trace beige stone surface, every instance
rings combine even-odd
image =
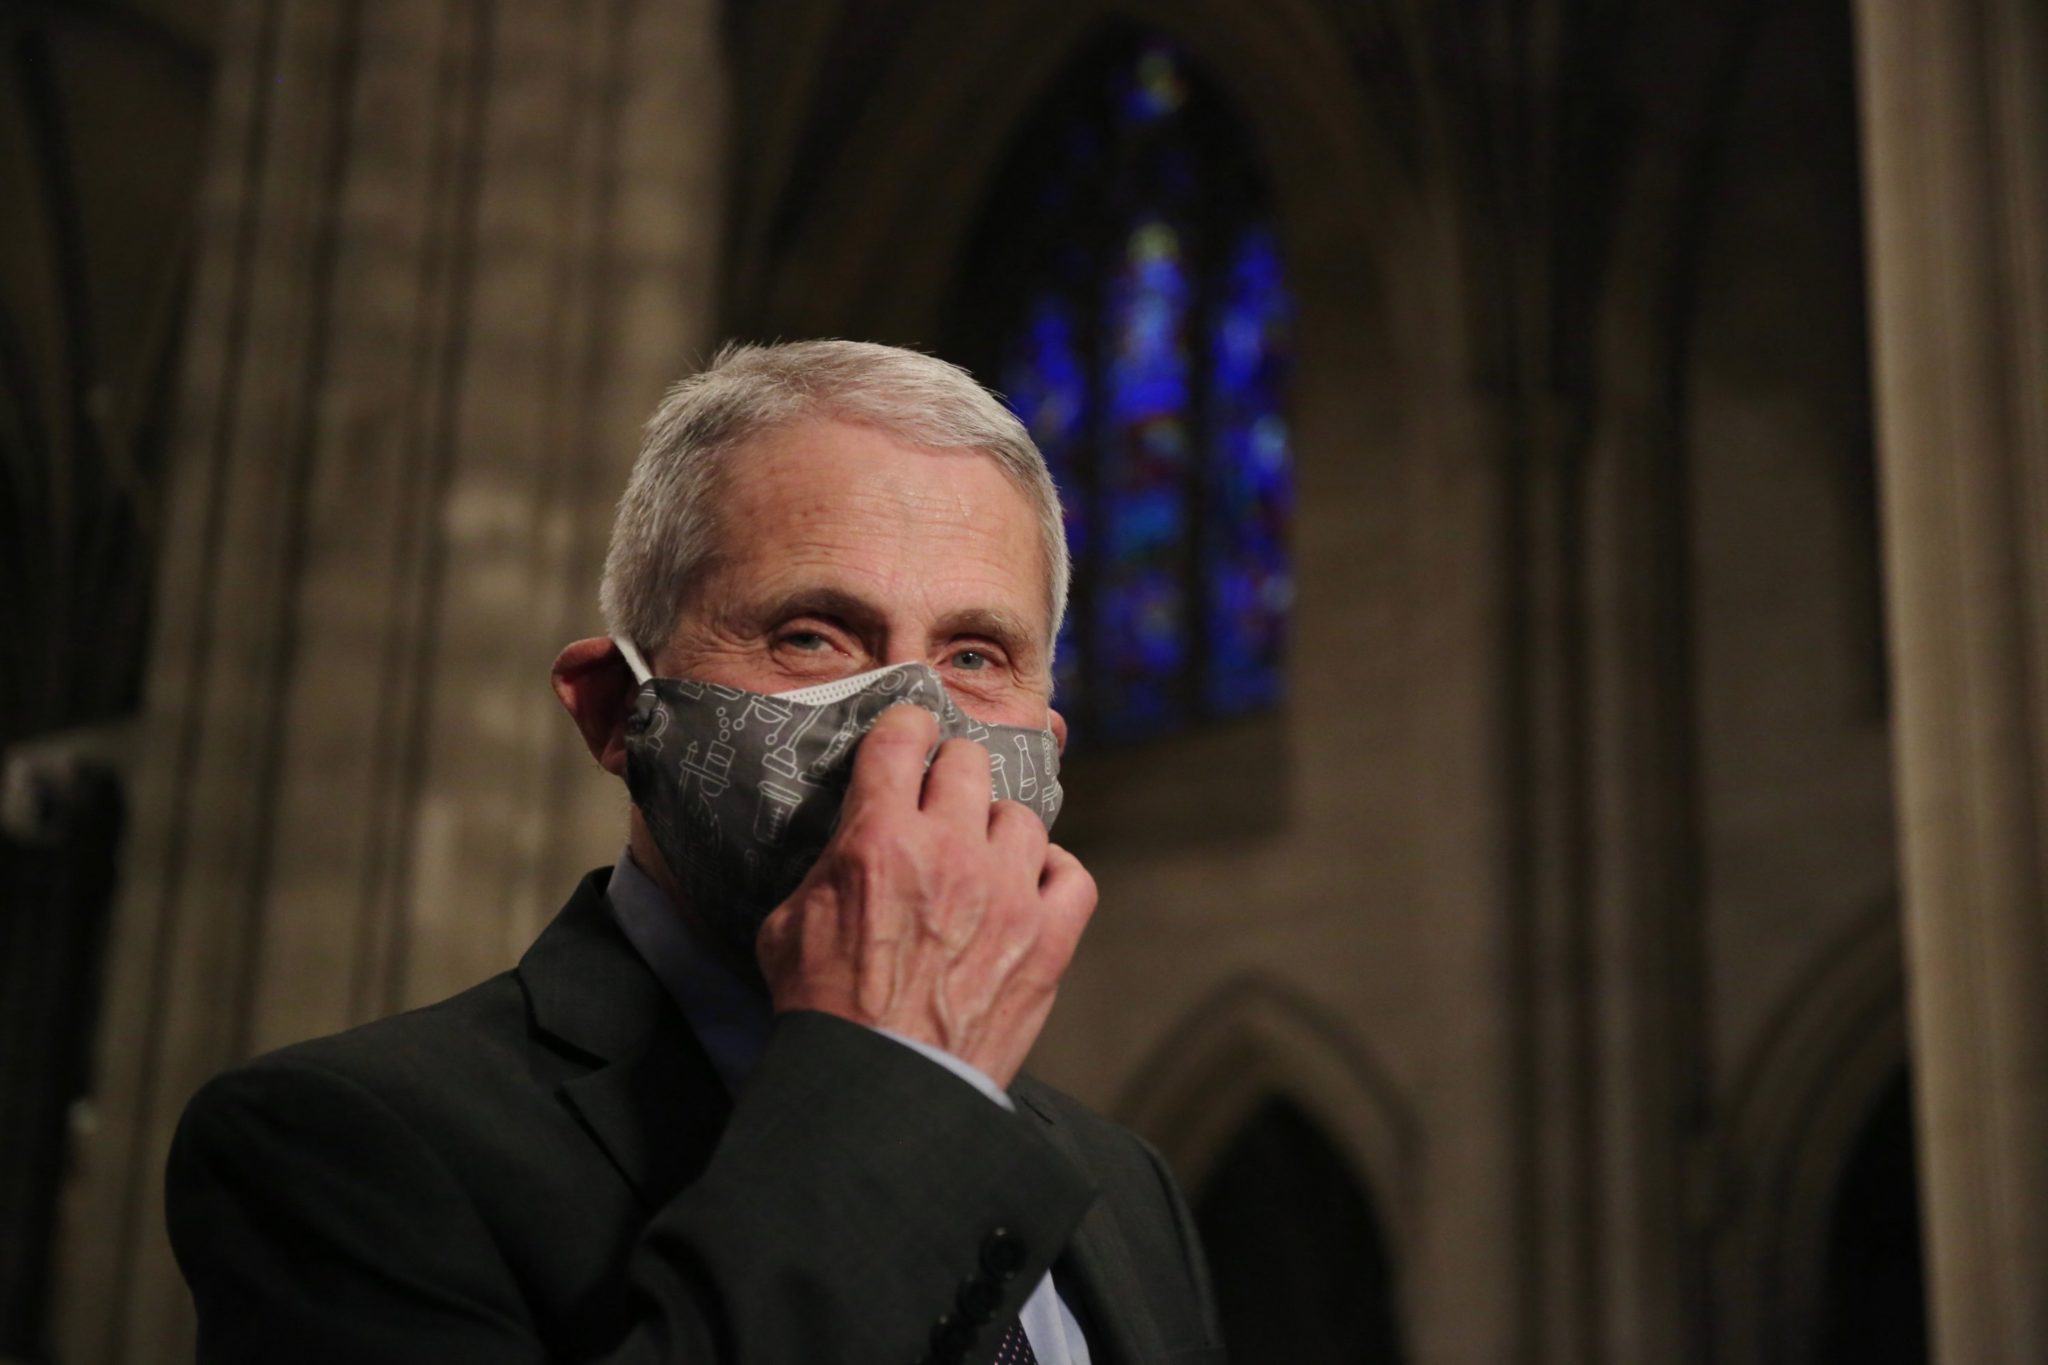
[[[1951,0],[1938,6],[1860,5],[1858,15],[1870,190],[1874,312],[1893,657],[1899,692],[1897,764],[1913,1038],[1936,1343],[1942,1365],[1974,1365],[2048,1358],[2048,1010],[2040,987],[2048,968],[2048,655],[2048,14],[2024,0]]]
[[[554,714],[545,672],[561,641],[598,630],[593,590],[611,510],[648,408],[709,335],[723,170],[723,95],[711,4],[264,4],[226,6],[194,318],[144,732],[151,744],[136,773],[138,819],[116,925],[99,1077],[67,1204],[61,1331],[68,1360],[163,1362],[186,1349],[191,1311],[161,1235],[160,1170],[178,1110],[204,1077],[242,1056],[445,994],[513,962],[585,866],[609,859],[623,835],[622,805]]]

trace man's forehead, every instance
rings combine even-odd
[[[806,424],[768,432],[733,451],[714,496],[722,509],[741,515],[721,517],[725,530],[741,535],[775,528],[743,520],[748,514],[772,517],[836,515],[849,522],[874,519],[877,534],[895,531],[904,515],[984,536],[1012,537],[1037,535],[1037,518],[1030,499],[994,457],[974,449],[937,449],[914,445],[874,428],[831,422]]]
[[[940,450],[909,444],[879,429],[838,422],[812,422],[768,431],[733,452],[720,491],[714,554],[705,566],[720,602],[702,602],[720,615],[806,608],[842,618],[899,617],[913,607],[935,630],[942,624],[1025,643],[1048,644],[1047,572],[1042,530],[1030,501],[993,457],[974,449]]]
[[[744,477],[748,471],[773,468],[810,470],[825,468],[855,475],[879,462],[893,458],[931,466],[984,466],[1000,474],[1000,464],[991,453],[971,447],[938,447],[920,443],[877,423],[823,414],[813,414],[776,423],[756,431],[730,449],[722,462],[730,478]]]

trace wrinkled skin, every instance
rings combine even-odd
[[[1065,723],[1050,707],[1050,626],[1044,557],[1030,503],[991,459],[973,453],[924,450],[864,426],[818,420],[763,434],[733,453],[722,501],[716,555],[682,606],[671,638],[650,661],[653,671],[772,694],[914,659],[937,668],[963,711],[990,723],[1051,727],[1063,743]],[[800,888],[765,921],[753,963],[778,1010],[817,1009],[933,1044],[1008,1085],[1036,1038],[1097,898],[1092,878],[1025,806],[989,800],[989,754],[970,740],[949,740],[924,770],[938,727],[929,712],[908,705],[887,711],[859,748],[838,831]],[[623,726],[636,686],[614,645],[601,639],[572,643],[555,663],[555,688],[600,764],[624,777]],[[630,837],[634,859],[691,915],[636,809]]]

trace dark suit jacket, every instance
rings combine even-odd
[[[734,1104],[671,1000],[613,923],[594,872],[516,968],[443,1003],[274,1053],[216,1078],[191,1101],[171,1150],[167,1188],[170,1235],[198,1308],[204,1362],[890,1362],[988,1359],[1034,1283],[1053,1265],[1100,1365],[1222,1361],[1205,1271],[1187,1211],[1155,1152],[1050,1088],[1019,1078],[1012,1115],[914,1051],[832,1015],[781,1015],[759,1066]]]

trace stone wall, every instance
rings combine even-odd
[[[594,586],[610,515],[646,411],[709,338],[722,199],[724,102],[716,9],[707,3],[243,2],[225,6],[180,431],[175,445],[132,835],[113,945],[95,1100],[82,1112],[65,1252],[65,1359],[165,1361],[190,1338],[189,1306],[161,1235],[160,1170],[178,1110],[204,1077],[245,1055],[443,995],[513,962],[585,867],[610,859],[623,835],[622,804],[554,709],[545,674],[559,643],[596,629]]]

